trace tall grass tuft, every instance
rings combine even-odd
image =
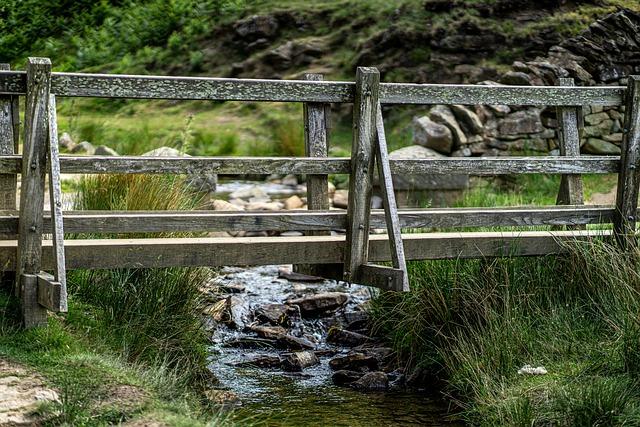
[[[597,425],[632,424],[640,420],[640,287],[640,250],[624,252],[614,245],[601,240],[568,243],[569,254],[563,256],[415,262],[409,265],[412,291],[404,295],[384,293],[374,301],[373,310],[377,330],[387,338],[412,369],[423,372],[423,378],[445,380],[447,393],[459,404],[462,418],[470,423],[482,425]],[[542,376],[519,375],[516,371],[525,364],[546,367],[549,373]]]
[[[69,275],[69,287],[74,297],[99,309],[98,328],[110,343],[122,351],[130,361],[153,363],[176,371],[185,384],[200,383],[210,377],[206,364],[206,349],[207,339],[200,318],[201,304],[199,288],[211,275],[211,270],[200,268],[165,268],[161,269],[125,269],[76,271]],[[82,178],[76,199],[76,209],[89,210],[182,210],[194,208],[200,201],[187,188],[182,178],[151,175],[110,175]],[[172,237],[170,233],[165,233],[164,237]],[[148,237],[142,233],[135,237]]]

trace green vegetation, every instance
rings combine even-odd
[[[68,282],[70,301],[69,314],[51,317],[47,328],[21,331],[12,325],[16,314],[10,312],[14,306],[3,293],[1,304],[5,311],[0,314],[0,355],[31,366],[62,394],[62,404],[43,408],[52,425],[100,425],[117,423],[131,419],[147,419],[171,425],[203,425],[212,420],[222,424],[222,419],[209,409],[203,394],[216,382],[207,368],[207,352],[208,338],[201,320],[202,305],[200,286],[212,277],[213,271],[201,268],[173,268],[169,269],[124,269],[69,272]],[[185,186],[184,179],[166,176],[124,175],[84,177],[78,186],[76,208],[86,210],[119,210],[142,209],[185,210],[198,205],[200,201]],[[123,387],[134,390],[134,396],[113,397]]]

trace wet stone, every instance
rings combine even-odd
[[[241,348],[274,348],[276,341],[267,339],[254,337],[242,337],[234,339],[225,342],[224,347]]]
[[[282,362],[282,369],[293,372],[297,372],[301,371],[306,368],[316,365],[320,363],[320,361],[313,351],[300,351],[302,352],[297,352],[286,354],[284,359]]]
[[[344,385],[348,385],[360,379],[363,375],[363,373],[359,372],[344,370],[340,370],[333,373],[332,378],[332,382],[336,385],[340,386]]]
[[[341,345],[349,347],[353,347],[368,343],[373,340],[369,337],[359,333],[338,328],[335,327],[330,329],[327,335],[327,342],[338,345]]]
[[[278,278],[286,279],[286,280],[298,282],[309,282],[311,283],[324,281],[325,279],[321,277],[294,272],[286,269],[280,269],[278,273]]]
[[[362,353],[352,353],[345,356],[339,356],[329,361],[329,366],[334,370],[339,371],[343,370],[352,371],[374,371],[378,369],[378,360],[373,356],[369,356]]]
[[[269,339],[277,339],[281,337],[287,333],[286,329],[280,326],[268,326],[259,325],[255,326],[251,326],[250,330],[256,333],[259,337]]]
[[[296,337],[292,335],[285,335],[280,337],[276,341],[277,345],[281,348],[292,350],[313,350],[316,346],[311,342],[304,338]]]
[[[227,283],[225,284],[218,284],[218,290],[222,293],[241,293],[245,292],[246,288],[244,285],[237,283]]]
[[[239,367],[249,367],[272,368],[279,368],[282,362],[280,356],[266,355],[262,356],[258,356],[250,360],[245,361],[236,363],[235,362],[234,366]]]
[[[275,325],[279,325],[286,326],[290,325],[290,317],[296,313],[296,309],[284,304],[267,304],[255,310],[254,315],[258,321]]]
[[[348,299],[348,294],[339,292],[327,292],[313,295],[309,295],[299,298],[287,301],[287,304],[294,305],[299,307],[302,315],[320,315],[334,311],[346,303]]]
[[[351,387],[357,390],[365,392],[379,392],[386,391],[389,386],[389,381],[386,374],[380,371],[375,372],[370,372],[365,374],[359,379],[351,384]]]

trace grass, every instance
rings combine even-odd
[[[69,313],[50,317],[48,327],[25,331],[14,327],[14,307],[7,295],[0,295],[0,355],[33,368],[61,393],[61,403],[42,408],[51,425],[110,425],[134,419],[162,422],[168,425],[219,425],[226,421],[205,401],[204,392],[214,386],[216,381],[208,369],[207,348],[209,338],[201,318],[202,305],[200,288],[215,272],[202,268],[75,270],[68,273]],[[199,205],[201,199],[186,187],[185,178],[164,176],[130,175],[106,175],[83,178],[77,187],[76,208],[86,210],[186,210]],[[131,386],[136,393],[132,396],[117,397],[123,386]]]

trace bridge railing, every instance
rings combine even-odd
[[[46,311],[36,285],[20,278],[58,268],[60,249],[66,259],[62,269],[97,268],[246,265],[287,263],[303,265],[344,266],[344,272],[314,271],[384,288],[402,289],[401,281],[381,279],[363,273],[362,267],[373,261],[389,261],[394,257],[387,235],[370,235],[369,229],[389,227],[388,212],[370,209],[375,146],[382,136],[376,126],[376,106],[395,104],[494,104],[555,106],[558,110],[561,156],[456,158],[388,160],[392,174],[460,174],[479,175],[530,174],[563,174],[559,206],[523,207],[399,209],[396,222],[403,229],[532,226],[554,226],[553,231],[437,232],[403,234],[400,240],[407,260],[506,256],[542,255],[564,251],[563,240],[587,238],[611,232],[585,230],[587,224],[614,223],[613,232],[622,244],[624,236],[635,232],[639,180],[640,145],[639,78],[630,76],[628,86],[576,87],[566,80],[562,86],[540,87],[381,83],[376,69],[359,69],[355,82],[324,82],[319,75],[309,75],[306,80],[267,80],[115,75],[52,72],[49,60],[30,58],[26,71],[0,71],[0,106],[4,106],[0,120],[0,181],[21,175],[20,210],[12,209],[9,195],[0,215],[0,233],[11,239],[0,241],[0,261],[5,271],[16,271],[26,325],[42,324]],[[307,174],[309,210],[270,212],[163,211],[64,211],[65,233],[108,233],[293,230],[302,231],[308,235],[290,237],[97,239],[66,240],[63,245],[42,239],[43,235],[56,231],[56,215],[43,209],[50,123],[47,109],[50,97],[97,97],[102,98],[292,102],[304,102],[306,157],[154,157],[132,156],[59,156],[60,173],[87,174]],[[579,156],[578,110],[584,105],[626,106],[622,156]],[[332,103],[354,104],[354,135],[351,158],[328,158],[328,105]],[[580,174],[619,174],[616,206],[582,206]],[[350,174],[349,210],[329,210],[327,175]],[[23,154],[15,154],[16,112],[18,96],[25,96]],[[334,229],[347,229],[347,237],[328,235]],[[0,186],[1,191],[15,195],[15,186]]]

